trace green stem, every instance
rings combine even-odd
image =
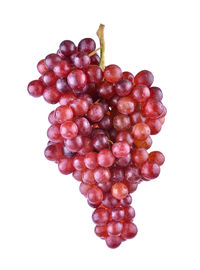
[[[101,49],[99,48],[89,54],[87,55],[90,57],[94,55],[95,54],[97,54],[95,53]]]
[[[109,139],[106,140],[111,143],[113,145],[114,144],[113,141],[112,141]]]
[[[99,39],[100,43],[100,66],[103,71],[104,71],[105,65],[105,47],[104,32],[104,27],[106,27],[102,24],[101,23],[97,31],[97,35]]]

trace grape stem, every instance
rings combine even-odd
[[[89,54],[87,55],[90,57],[94,55],[95,54],[97,54],[95,53],[101,49],[99,48]]]
[[[106,140],[111,143],[113,145],[114,144],[113,141],[112,141],[109,139]]]
[[[106,27],[102,24],[101,23],[97,31],[97,35],[99,39],[100,43],[100,65],[99,65],[102,70],[104,71],[105,65],[105,47],[104,32],[104,27]]]
[[[99,103],[101,99],[99,99],[95,101],[94,104],[99,104]]]

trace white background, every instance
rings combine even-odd
[[[162,270],[175,269],[200,269],[199,255],[200,243],[199,199],[200,189],[199,159],[200,143],[200,83],[200,46],[199,31],[200,21],[198,1],[171,0],[165,1],[155,0],[91,1],[87,0],[67,1],[37,1],[14,0],[1,2],[0,11],[1,38],[0,47],[0,114],[1,118],[0,127],[1,144],[0,149],[1,166],[0,177],[0,270],[7,270],[42,270],[85,269],[89,270],[112,269]],[[55,164],[44,159],[43,152],[47,142],[46,131],[48,127],[47,115],[54,107],[44,102],[43,98],[35,99],[29,96],[26,89],[28,82],[40,76],[36,70],[36,63],[48,54],[56,51],[61,41],[65,39],[71,39],[76,42],[85,37],[91,37],[97,39],[95,34],[100,22],[106,24],[106,64],[119,64],[123,70],[129,70],[135,74],[142,69],[149,69],[154,73],[155,85],[161,87],[164,93],[163,103],[168,107],[167,119],[160,134],[153,137],[153,150],[160,150],[166,155],[166,162],[158,179],[141,185],[133,196],[133,206],[136,212],[135,222],[139,230],[137,237],[124,243],[115,251],[106,247],[105,242],[97,238],[93,232],[94,226],[91,219],[92,210],[79,192],[77,182],[69,176],[64,176],[59,173]]]

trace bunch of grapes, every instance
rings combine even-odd
[[[152,144],[151,136],[160,132],[165,119],[166,109],[162,102],[163,95],[161,89],[152,85],[154,80],[153,74],[146,70],[140,71],[135,77],[129,72],[123,72],[119,66],[113,64],[104,67],[104,47],[101,47],[101,59],[97,53],[95,41],[89,37],[81,40],[77,47],[71,40],[66,40],[61,43],[57,52],[50,54],[38,63],[37,68],[41,75],[39,79],[28,83],[28,93],[34,97],[43,97],[47,103],[54,104],[60,103],[58,107],[49,114],[48,119],[51,125],[48,129],[47,134],[49,141],[44,153],[47,159],[56,163],[60,172],[65,175],[72,174],[75,179],[80,182],[80,191],[86,198],[88,203],[94,210],[91,218],[95,224],[95,232],[98,237],[105,240],[108,247],[115,248],[119,246],[121,242],[134,237],[137,233],[137,228],[133,221],[135,214],[134,208],[130,206],[132,201],[131,193],[135,192],[139,184],[157,178],[160,173],[160,167],[165,161],[164,155],[158,151],[147,153]],[[99,43],[103,44],[103,36],[101,35]]]

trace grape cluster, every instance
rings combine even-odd
[[[85,38],[76,46],[71,40],[66,40],[61,43],[57,53],[52,53],[38,63],[37,68],[42,77],[29,83],[28,88],[28,93],[34,97],[43,97],[47,103],[54,104],[60,103],[58,107],[49,114],[48,119],[51,125],[48,129],[47,134],[49,141],[44,153],[46,158],[57,163],[59,171],[64,175],[72,174],[75,179],[80,182],[80,191],[86,198],[89,205],[95,209],[92,215],[92,219],[95,224],[95,234],[105,240],[108,247],[115,248],[119,246],[121,242],[134,237],[137,233],[137,228],[133,221],[135,214],[134,208],[130,206],[132,201],[131,193],[135,192],[140,183],[156,178],[160,173],[160,167],[164,162],[164,156],[160,151],[146,152],[152,145],[151,135],[155,135],[160,131],[165,119],[166,109],[161,101],[163,96],[160,88],[152,86],[154,78],[151,72],[144,70],[138,73],[135,77],[129,72],[123,72],[119,66],[115,65],[106,66],[104,70],[99,66],[100,58],[96,52],[96,45],[93,39]]]

